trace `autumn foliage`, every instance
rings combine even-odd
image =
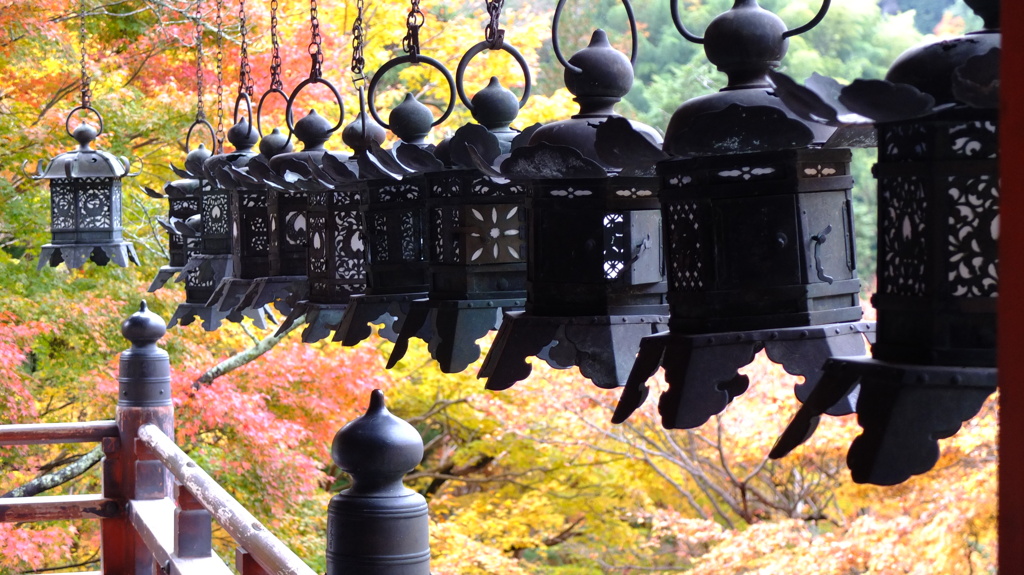
[[[383,388],[393,411],[414,424],[425,440],[426,457],[406,482],[430,500],[434,575],[592,575],[608,573],[686,572],[697,574],[960,574],[996,572],[996,411],[995,398],[958,435],[942,442],[943,456],[934,471],[890,489],[852,484],[845,466],[845,450],[860,429],[854,416],[825,420],[810,442],[779,462],[766,455],[797,407],[793,392],[796,380],[761,356],[747,370],[753,386],[721,415],[694,431],[661,429],[655,395],[623,426],[608,423],[619,393],[597,389],[574,372],[534,365],[534,377],[503,393],[487,392],[473,374],[443,375],[415,343],[395,371],[383,370],[390,344],[375,338],[353,349],[330,343],[304,345],[292,334],[263,357],[208,384],[194,385],[207,370],[269,334],[249,325],[228,324],[209,334],[194,326],[173,328],[161,342],[172,358],[177,443],[316,569],[324,570],[326,503],[349,480],[332,464],[328,451],[334,432],[364,409],[371,389]],[[164,235],[154,221],[166,208],[140,191],[174,177],[166,164],[182,162],[185,136],[196,110],[195,2],[154,0],[88,1],[88,52],[94,104],[106,120],[103,149],[142,160],[143,174],[125,187],[126,231],[145,261],[142,268],[47,269],[37,274],[35,256],[47,237],[48,194],[18,168],[71,148],[63,120],[78,102],[77,2],[12,0],[0,9],[0,285],[0,421],[88,421],[114,417],[118,353],[127,347],[118,327],[143,298],[166,319],[183,296],[180,287],[144,293],[155,269],[166,260]],[[0,575],[68,566],[97,570],[97,522],[0,526]],[[561,73],[549,54],[551,6],[509,2],[501,23],[547,89],[537,89],[514,126],[565,117],[576,110],[568,91],[549,86]],[[688,65],[677,75],[670,69],[694,57],[662,32],[668,24],[653,16],[641,27],[643,42],[680,61],[652,63],[642,87],[653,118],[686,90],[707,92],[715,71]],[[454,67],[466,49],[483,39],[483,3],[424,3],[423,52]],[[206,105],[212,123],[218,125],[216,54],[220,49],[227,125],[237,90],[240,40],[236,3],[225,3],[219,49],[213,0],[203,0]],[[344,93],[346,119],[356,112],[349,66],[355,3],[322,3],[318,12],[325,52],[324,75]],[[0,448],[0,495],[82,457],[91,445]],[[368,72],[400,53],[408,4],[402,0],[366,0]],[[286,92],[309,73],[309,4],[281,0],[279,12]],[[383,114],[408,90],[429,104],[442,107],[448,89],[424,67],[407,67],[383,84],[376,103]],[[249,50],[257,97],[267,88],[270,66],[269,2],[246,2]],[[472,62],[465,79],[471,94],[494,75],[521,94],[522,74],[507,55],[484,53]],[[868,57],[821,56],[801,38],[793,40],[793,67],[838,61],[851,75],[868,66]],[[563,29],[577,41],[594,26],[583,20],[620,18],[607,3],[580,3]],[[47,494],[97,493],[100,485],[96,468]],[[312,88],[296,101],[296,118],[312,107],[335,119],[324,93]],[[841,15],[880,17],[872,0],[835,1]],[[462,106],[435,134],[442,137],[470,119]],[[283,104],[268,102],[265,126],[283,125]],[[719,4],[689,0],[680,3],[689,13],[704,15]],[[889,44],[862,49],[874,59],[891,61]],[[223,533],[216,535],[226,557],[232,552]],[[959,25],[951,16],[940,25],[951,30]],[[796,12],[808,3],[786,2]],[[652,14],[654,3],[636,3]],[[327,147],[343,148],[338,136]]]

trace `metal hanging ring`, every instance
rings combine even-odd
[[[216,132],[211,124],[207,120],[203,119],[201,120],[196,120],[190,127],[187,133],[186,140],[186,149],[187,151],[191,150],[190,140],[192,136],[194,129],[199,126],[205,127],[209,133],[211,138],[211,150],[216,146],[217,142]]]
[[[450,72],[436,59],[418,54],[410,54],[392,59],[379,68],[370,81],[368,89],[369,111],[374,120],[383,127],[390,130],[390,125],[382,120],[376,111],[375,102],[375,93],[377,85],[386,72],[399,65],[408,63],[413,64],[423,63],[433,67],[442,73],[449,85],[449,97],[447,107],[439,119],[432,123],[432,127],[437,126],[448,118],[454,110],[456,98],[456,83]]]
[[[465,71],[473,57],[486,49],[491,49],[491,44],[485,40],[471,47],[461,59],[456,70],[455,85],[460,99],[464,106],[472,112],[473,108],[471,101],[465,93],[463,80]],[[527,101],[531,92],[531,74],[526,60],[517,49],[509,44],[503,42],[500,49],[511,55],[520,66],[524,74],[524,89],[523,94],[519,101],[519,109],[523,108]]]
[[[336,87],[330,82],[320,77],[309,77],[301,82],[293,91],[288,98],[286,113],[286,123],[290,133],[289,138],[294,129],[293,112],[293,104],[301,90],[309,85],[316,84],[321,84],[325,85],[330,89],[334,96],[339,109],[339,120],[328,132],[333,133],[341,127],[344,120],[344,111],[342,98]]]
[[[287,105],[288,99],[288,95],[283,90],[276,88],[270,88],[261,97],[258,103],[256,114],[256,124],[258,133],[262,138],[264,134],[261,127],[261,114],[264,103],[268,96],[275,94],[280,95]],[[290,132],[289,137],[290,139]]]
[[[679,0],[670,0],[670,7],[672,20],[678,32],[687,40],[696,44],[704,44],[704,38],[691,33],[682,22],[679,13],[678,4]]]
[[[783,34],[783,38],[787,38],[799,35],[812,29],[818,25],[824,18],[830,7],[831,0],[823,0],[822,5],[818,12],[811,21],[804,25],[787,31]]]
[[[566,0],[558,0],[553,18],[552,27],[552,47],[558,61],[568,70],[574,73],[578,73],[582,71],[579,67],[570,64],[561,52],[558,37],[558,33],[559,23]],[[631,35],[631,52],[629,58],[631,66],[635,67],[638,48],[638,33],[636,21],[631,4],[628,0],[621,0],[626,13]],[[677,0],[672,0],[673,6]]]
[[[65,128],[68,135],[74,137],[71,129],[70,128],[70,121],[78,111],[85,111],[92,112],[97,118],[99,122],[99,125],[97,133],[97,137],[104,132],[104,121],[102,115],[97,110],[90,106],[80,106],[75,107],[69,114],[65,122]]]
[[[246,138],[251,136],[253,124],[253,116],[252,103],[251,99],[247,93],[243,91],[238,94],[234,106],[232,121],[234,126],[238,123],[239,119],[238,117],[239,107],[242,101],[245,101],[248,117],[248,130],[246,134]]]

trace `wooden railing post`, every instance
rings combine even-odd
[[[328,575],[370,574],[377,575],[429,575],[428,509],[424,497],[404,486],[401,479],[419,464],[423,456],[423,442],[417,431],[408,423],[394,416],[386,409],[382,392],[374,390],[366,413],[341,429],[334,438],[332,457],[339,468],[351,475],[353,482],[351,488],[333,497],[329,505],[326,561]]]
[[[187,488],[179,484],[175,486],[177,505],[174,517],[175,524],[174,531],[175,538],[174,551],[175,555],[184,558],[210,557],[212,549],[212,519],[210,514]]]
[[[160,499],[172,496],[172,481],[166,469],[137,438],[138,427],[151,422],[173,438],[173,408],[171,402],[170,367],[167,353],[155,345],[167,330],[161,318],[148,310],[144,301],[139,310],[122,324],[122,335],[131,342],[131,348],[121,354],[120,361],[118,403],[116,414],[119,437],[104,440],[103,446],[106,457],[104,462],[103,495],[126,503],[132,499]],[[154,575],[160,572],[150,552],[125,515],[115,519],[104,519],[101,528],[102,570],[105,575]]]

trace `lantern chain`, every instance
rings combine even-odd
[[[84,108],[90,108],[92,95],[91,86],[91,80],[88,73],[87,64],[86,31],[86,4],[85,0],[80,0],[80,13],[79,32],[81,77],[81,106]]]
[[[311,42],[308,49],[312,62],[310,77],[317,79],[322,77],[322,65],[323,61],[322,40],[319,29],[318,8],[316,0],[311,0],[310,5],[311,37]]]
[[[411,7],[407,17],[407,34],[403,40],[403,48],[406,53],[412,56],[416,56],[420,54],[419,37],[419,30],[425,21],[424,15],[420,9],[420,0],[411,0]]]
[[[270,88],[279,90],[283,89],[283,83],[281,79],[281,73],[282,61],[280,55],[280,47],[277,30],[278,22],[277,16],[278,0],[272,0],[271,5],[271,32],[272,50],[271,71]]]
[[[254,88],[251,68],[248,57],[247,32],[247,25],[245,9],[245,0],[239,0],[239,21],[241,42],[240,43],[239,87],[239,93],[244,93],[251,97],[254,95]]]
[[[363,24],[364,0],[357,0],[356,4],[357,12],[352,29],[352,52],[351,71],[353,75],[353,82],[356,83],[366,80],[363,73],[365,64],[363,48],[365,40],[365,32]]]
[[[201,16],[201,0],[196,2],[196,13],[195,17],[196,67],[197,95],[197,105],[196,122],[206,121],[206,117],[204,99],[204,61],[203,38],[203,28]]]
[[[489,17],[489,21],[485,29],[485,40],[488,44],[490,49],[495,50],[500,50],[503,45],[505,30],[500,28],[500,17],[503,6],[504,0],[486,0],[486,7]]]
[[[215,58],[217,81],[217,118],[216,135],[218,152],[220,150],[226,138],[224,126],[224,121],[223,72],[223,0],[217,0],[215,21],[216,27],[216,53]]]

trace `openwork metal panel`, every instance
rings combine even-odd
[[[999,186],[997,157],[998,141],[994,111],[967,111],[957,111],[928,120],[880,125],[879,130],[885,151],[875,169],[879,184],[879,292],[873,300],[879,316],[878,341],[871,351],[876,359],[893,362],[931,365],[994,366],[995,357],[995,313],[998,289]],[[924,139],[912,145],[907,134]]]
[[[239,189],[232,194],[233,224],[235,228],[232,237],[233,246],[232,253],[235,263],[235,276],[246,279],[253,279],[270,275],[270,220],[268,212],[267,190],[251,190]]]
[[[362,223],[359,213],[360,190],[356,189],[310,193],[308,211],[308,274],[310,282],[310,301],[323,304],[346,303],[352,294],[361,293],[365,290],[365,273],[364,268],[365,256]]]
[[[268,194],[268,202],[267,207],[270,232],[269,244],[271,267],[271,276],[305,276],[307,272],[307,218],[306,214],[308,200],[306,192],[271,189]]]

